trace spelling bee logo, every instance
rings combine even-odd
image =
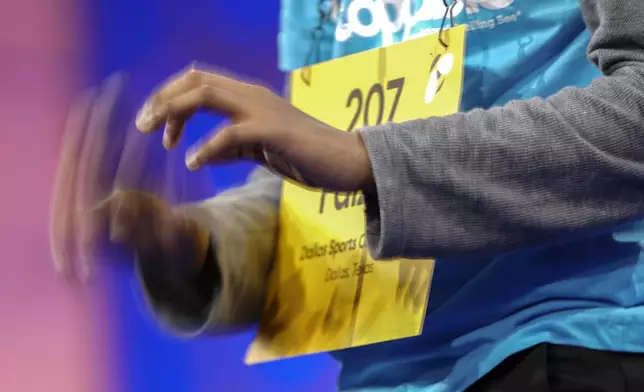
[[[340,17],[336,28],[335,39],[341,42],[345,41],[354,36],[369,38],[382,33],[383,45],[393,44],[393,35],[403,31],[403,41],[418,34],[413,34],[413,29],[421,23],[436,21],[440,22],[446,14],[446,8],[444,0],[423,0],[420,7],[413,12],[412,4],[413,0],[352,0],[346,8],[340,9],[338,13]],[[515,0],[448,0],[446,4],[450,5],[455,1],[453,16],[458,16],[464,11],[469,15],[476,15],[483,9],[492,11],[504,9],[510,6]],[[434,33],[439,29],[423,29],[422,35]],[[393,10],[391,18],[388,9]]]

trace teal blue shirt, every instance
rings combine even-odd
[[[640,224],[632,224],[618,232],[600,234],[589,239],[547,248],[513,253],[487,259],[437,263],[423,336],[337,352],[333,355],[342,362],[340,389],[367,391],[391,390],[444,392],[463,390],[511,354],[542,342],[548,342],[611,350],[644,352],[644,336],[641,332],[644,316],[641,306],[644,301],[644,270],[640,258]],[[456,23],[468,26],[462,111],[503,105],[511,100],[548,96],[568,86],[586,86],[601,73],[585,58],[589,34],[583,21],[578,0],[470,0],[466,8],[461,2],[454,9]],[[317,1],[283,0],[282,27],[279,39],[281,69],[288,71],[312,62],[331,59],[437,31],[445,14],[443,0],[344,0],[317,33],[312,33],[320,23]],[[322,2],[322,9],[328,10],[331,2]]]

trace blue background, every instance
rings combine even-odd
[[[279,12],[279,1],[171,0],[92,0],[90,12],[92,83],[99,83],[114,71],[125,70],[130,76],[130,87],[138,103],[160,82],[195,60],[218,66],[269,85],[278,90],[282,88],[283,76],[277,69],[277,39]],[[249,391],[335,391],[336,365],[327,355],[319,355],[251,367],[243,365],[243,354],[252,337],[250,333],[233,336],[203,338],[191,341],[181,341],[160,330],[142,306],[141,295],[134,281],[131,271],[116,271],[110,290],[113,304],[114,336],[118,382],[120,390],[136,392]],[[242,164],[212,170],[217,191],[243,182],[251,166]],[[219,120],[212,116],[200,115],[189,124],[186,134],[187,144],[192,144]]]

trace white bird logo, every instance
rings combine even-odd
[[[429,78],[427,84],[425,92],[425,103],[428,104],[433,101],[445,82],[445,76],[450,73],[454,66],[454,55],[450,53],[443,54],[440,54],[435,57],[430,68]]]

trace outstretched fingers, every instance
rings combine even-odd
[[[178,129],[183,128],[176,124],[177,120],[182,118],[184,123],[194,112],[200,109],[212,110],[233,117],[240,115],[244,110],[244,105],[247,101],[248,85],[244,83],[215,74],[196,70],[189,70],[168,81],[147,100],[137,115],[136,122],[137,128],[144,133],[153,132],[170,119],[176,123],[170,127],[172,134],[167,137],[168,141],[174,140]]]

